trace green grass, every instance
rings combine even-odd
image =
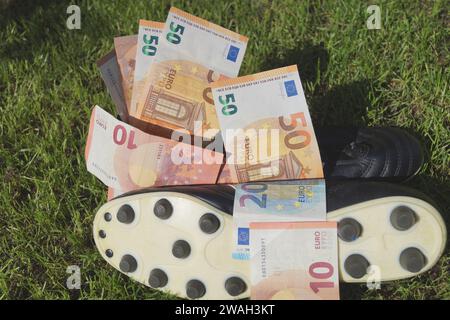
[[[106,201],[105,186],[85,170],[84,149],[91,107],[97,103],[113,113],[114,108],[94,62],[113,47],[113,36],[136,33],[138,18],[164,21],[171,1],[71,1],[79,4],[82,12],[82,30],[67,30],[66,25],[68,1],[13,1],[5,8],[0,4],[0,178],[0,299],[98,299],[148,299],[168,297],[130,280],[109,266],[97,252],[91,235],[94,212]],[[217,0],[213,1],[173,1],[173,5],[250,37],[250,42],[241,71],[242,75],[294,63],[298,64],[311,112],[316,124],[381,125],[398,125],[416,133],[427,150],[427,161],[418,176],[408,183],[432,196],[441,208],[448,225],[450,204],[450,129],[448,17],[444,1],[278,1]],[[382,285],[382,290],[370,291],[359,285],[343,285],[342,298],[360,299],[450,299],[449,249],[432,270],[416,278]],[[68,265],[80,265],[83,284],[81,291],[69,291],[65,286]],[[367,5],[380,3],[383,25],[381,30],[366,29]]]

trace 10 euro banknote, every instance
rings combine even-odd
[[[95,106],[92,112],[85,154],[87,169],[109,187],[125,192],[151,186],[203,184],[212,184],[216,181],[223,158],[223,154],[182,143],[177,141],[156,136],[145,133],[117,119],[98,106]]]
[[[251,299],[260,300],[339,300],[339,293],[338,247],[337,240],[337,222],[260,222],[250,224],[251,232]]]

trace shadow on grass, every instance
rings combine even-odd
[[[266,70],[297,64],[301,76],[302,82],[315,82],[327,71],[329,56],[328,52],[322,43],[317,45],[308,42],[304,46],[282,52],[273,52],[266,60],[264,64]]]
[[[70,15],[67,11],[68,6],[72,4],[69,0],[12,0],[4,9],[0,10],[0,30],[4,31],[3,37],[7,39],[0,48],[0,54],[10,59],[32,59],[38,53],[45,52],[54,47],[64,56],[69,56],[72,61],[77,61],[77,50],[73,50],[74,46],[81,48],[83,43],[89,43],[89,47],[99,47],[103,38],[111,40],[112,35],[117,36],[119,32],[115,25],[111,23],[110,16],[100,10],[91,9],[84,1],[79,4],[81,11],[81,30],[69,30],[65,24]],[[79,59],[87,59],[83,54]]]
[[[304,46],[282,52],[273,52],[265,62],[266,69],[276,68],[294,64],[298,66],[299,72],[311,112],[311,116],[316,126],[343,125],[364,126],[366,123],[366,111],[371,105],[368,98],[372,83],[368,80],[360,80],[345,84],[339,85],[329,89],[326,80],[326,73],[329,61],[329,55],[327,50],[322,43],[318,44],[306,43]]]
[[[46,8],[57,3],[61,3],[63,1],[53,0],[0,0],[0,7],[1,11],[0,14],[0,26],[3,27],[7,25],[11,20],[15,20],[18,18],[23,18],[28,20],[33,14],[36,9],[42,8]]]
[[[9,38],[4,45],[4,49],[0,51],[1,54],[8,58],[17,59],[31,59],[35,56],[36,52],[42,52],[42,48],[48,43],[53,43],[58,41],[58,30],[63,27],[67,5],[66,7],[62,1],[52,0],[47,1],[39,0],[28,0],[20,1],[12,0],[4,9],[0,11],[0,30],[5,31],[4,37]],[[11,34],[6,34],[7,30],[11,30]],[[10,24],[15,26],[9,29]],[[55,12],[62,12],[59,15]]]
[[[364,127],[367,123],[367,116],[366,111],[370,106],[370,102],[368,98],[370,83],[368,80],[360,80],[346,84],[336,86],[320,95],[313,95],[310,99],[311,116],[315,126],[323,127],[326,126],[351,126]]]
[[[410,181],[407,184],[411,187],[421,191],[427,195],[431,199],[433,203],[430,203],[440,212],[448,230],[450,230],[450,197],[449,199],[450,191],[450,179],[438,179],[424,174],[420,174]],[[447,236],[447,247],[444,253],[450,253],[449,242],[450,239]],[[447,177],[444,171],[441,175],[443,177]],[[425,158],[425,162],[430,160]]]

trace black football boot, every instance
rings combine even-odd
[[[315,129],[324,169],[324,175],[327,180],[338,178],[365,178],[395,182],[403,181],[415,175],[420,169],[423,163],[423,153],[421,145],[417,139],[406,131],[400,128],[392,127],[347,128],[341,127],[330,127]]]
[[[234,188],[224,185],[169,187],[149,189],[125,194],[103,205],[96,214],[93,231],[95,242],[103,258],[115,268],[137,281],[156,289],[167,290],[182,297],[194,299],[237,299],[249,297],[250,266],[248,260],[233,260],[233,223],[232,216],[234,196]],[[344,282],[364,282],[368,280],[370,267],[377,267],[380,281],[387,281],[408,278],[427,271],[437,262],[443,251],[446,241],[446,228],[442,218],[435,206],[421,194],[407,187],[381,182],[347,182],[328,184],[327,191],[328,220],[338,222],[338,240],[340,280]]]

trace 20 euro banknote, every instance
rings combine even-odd
[[[233,213],[233,240],[235,248],[232,254],[232,258],[240,260],[248,260],[250,257],[250,230],[249,225],[253,222],[276,222],[287,221],[291,222],[302,221],[326,221],[326,201],[325,182],[322,178],[312,180],[278,181],[256,182],[236,185]]]

